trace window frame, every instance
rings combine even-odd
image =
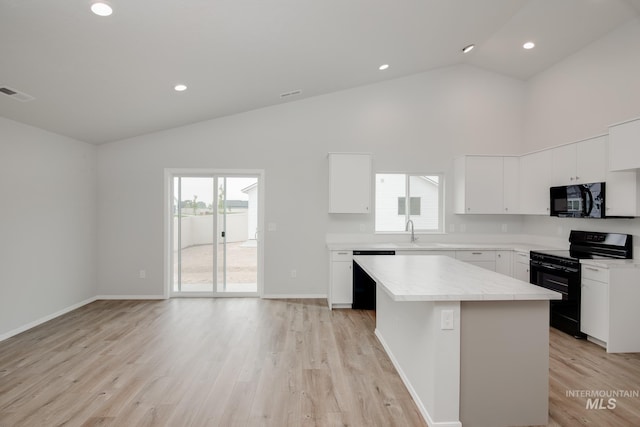
[[[405,181],[405,220],[405,225],[411,217],[410,212],[411,187],[410,184],[411,177],[434,176],[438,177],[438,229],[414,229],[414,234],[445,234],[445,174],[442,172],[408,172],[394,171],[390,172],[386,171],[376,171],[374,174],[374,230],[374,234],[410,234],[411,231],[400,230],[392,231],[379,231],[376,227],[377,205],[377,194],[378,176],[387,174],[404,175]]]

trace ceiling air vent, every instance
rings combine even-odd
[[[35,98],[25,93],[20,92],[14,89],[10,88],[6,86],[0,86],[0,93],[1,93],[10,97],[13,99],[23,102],[31,101]]]
[[[288,98],[293,96],[298,95],[301,93],[301,90],[294,90],[294,91],[283,93],[280,96],[280,98]]]

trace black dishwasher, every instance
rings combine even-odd
[[[375,310],[376,306],[376,289],[375,282],[354,260],[353,265],[353,300],[352,309],[371,310]],[[362,255],[373,256],[384,255],[395,255],[395,250],[353,250],[353,256]]]

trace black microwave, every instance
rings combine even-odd
[[[550,187],[550,215],[558,217],[589,218],[605,218],[605,182],[593,183],[554,187]]]

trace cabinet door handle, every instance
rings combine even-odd
[[[348,252],[338,252],[339,255],[348,255]]]
[[[599,269],[591,267],[585,267],[585,269],[592,271],[599,272],[597,271],[601,271]]]
[[[472,255],[482,255],[482,252],[472,252]]]

